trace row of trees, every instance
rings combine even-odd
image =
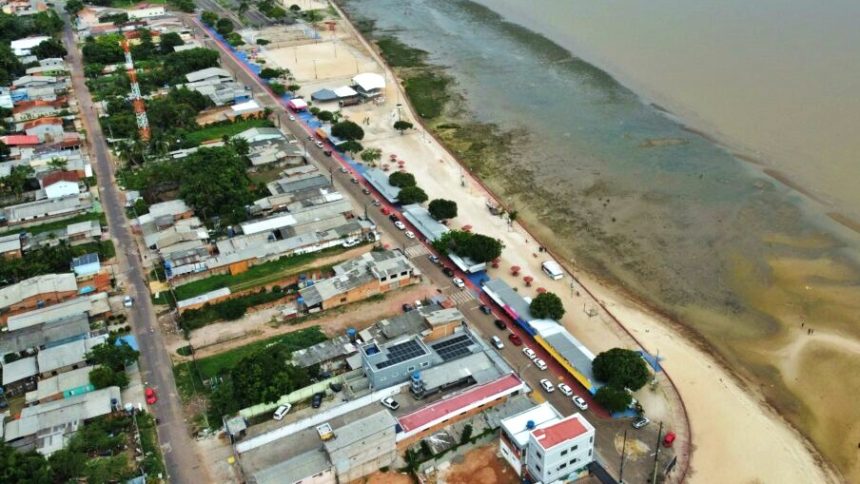
[[[480,234],[476,234],[468,232],[455,230],[444,233],[440,238],[433,242],[434,249],[444,254],[454,253],[462,257],[467,257],[478,263],[489,262],[499,257],[504,246],[500,240]]]
[[[411,173],[403,172],[393,172],[389,177],[389,183],[393,186],[400,188],[398,196],[398,203],[405,204],[422,203],[428,200],[427,194],[418,186],[415,177]]]
[[[98,240],[91,244],[73,246],[62,240],[56,246],[42,246],[27,251],[26,257],[9,259],[4,260],[0,266],[0,284],[4,285],[13,283],[39,275],[53,273],[67,272],[72,259],[93,251],[97,252],[103,261],[114,256],[114,248],[111,242],[104,242]]]

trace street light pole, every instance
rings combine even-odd
[[[619,472],[619,484],[623,484],[623,473],[625,457],[626,450],[627,434],[628,431],[625,428],[624,435],[621,457]]]

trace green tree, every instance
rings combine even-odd
[[[14,54],[8,44],[4,43],[0,43],[0,84],[6,85],[12,82],[12,80],[25,72],[24,66]]]
[[[124,370],[116,371],[110,368],[101,366],[90,371],[89,375],[91,383],[98,389],[106,388],[112,386],[118,386],[121,388],[126,388],[130,382],[127,374]]]
[[[444,199],[433,199],[428,206],[428,211],[433,218],[437,220],[444,220],[457,217],[458,209],[456,202]]]
[[[413,128],[413,124],[409,122],[401,120],[397,120],[393,125],[394,129],[399,131],[401,135],[402,135],[404,131]]]
[[[229,19],[225,18],[220,18],[216,23],[215,27],[216,27],[217,32],[223,36],[228,34],[234,31],[234,26],[233,22]]]
[[[410,173],[404,172],[393,172],[389,177],[389,183],[393,186],[401,188],[411,187],[417,185],[414,175]]]
[[[201,21],[208,26],[213,27],[218,23],[219,17],[215,12],[209,11],[204,11],[201,15]]]
[[[464,248],[464,253],[459,255],[464,255],[479,263],[489,262],[500,257],[504,245],[497,239],[480,234],[474,234],[468,240],[468,242]]]
[[[249,4],[247,0],[241,0],[237,9],[237,12],[239,16],[243,16],[249,9]]]
[[[129,344],[113,335],[108,337],[105,343],[95,346],[91,351],[87,353],[87,360],[96,365],[101,365],[116,372],[124,371],[127,365],[136,362],[139,356],[139,352],[133,349]]]
[[[96,37],[88,37],[85,42],[82,51],[85,63],[95,63],[107,65],[123,62],[124,58],[124,53],[120,43],[122,36],[117,34],[109,34]]]
[[[373,164],[381,159],[382,153],[381,149],[375,148],[368,148],[361,152],[360,156],[362,161]]]
[[[592,364],[592,369],[596,379],[618,389],[627,389],[635,391],[643,387],[651,376],[645,361],[638,352],[621,348],[613,348],[596,356]]]
[[[50,484],[54,482],[51,470],[44,456],[34,451],[23,452],[19,452],[14,448],[0,440],[0,482],[12,484]]]
[[[357,141],[349,140],[337,146],[342,150],[349,153],[356,153],[360,152],[364,149],[362,145]]]
[[[461,445],[465,444],[469,441],[471,437],[473,432],[473,428],[471,424],[466,424],[463,429],[461,436],[460,443]]]
[[[339,138],[347,140],[362,140],[364,136],[364,131],[359,125],[351,121],[341,121],[332,126],[332,135]]]
[[[300,6],[296,4],[292,4],[289,8],[290,11],[294,13],[300,12],[301,11],[301,7]]]
[[[407,204],[422,203],[428,200],[428,196],[420,187],[414,186],[410,186],[401,189],[398,195],[398,202],[405,205]]]
[[[2,141],[0,141],[0,159],[4,159],[10,155],[11,151],[9,147]]]
[[[67,160],[63,158],[58,157],[54,157],[48,162],[48,166],[53,170],[66,170],[67,166]]]
[[[159,46],[159,51],[163,54],[168,54],[174,52],[174,47],[184,45],[184,42],[180,36],[177,32],[165,32],[160,35]]]
[[[287,90],[293,93],[297,92],[301,87],[300,85],[294,83],[287,85]]]
[[[321,121],[326,122],[331,122],[334,117],[333,113],[331,111],[323,110],[317,114],[317,118]]]
[[[10,169],[10,174],[0,179],[0,193],[21,197],[26,189],[29,179],[33,177],[34,173],[33,168],[28,165],[18,165]]]
[[[262,78],[267,80],[280,77],[282,73],[280,69],[271,68],[267,67],[262,69],[259,75]]]
[[[271,82],[270,81],[269,86],[273,93],[278,96],[283,96],[287,91],[286,86],[285,88],[283,84],[275,82]]]
[[[32,53],[40,59],[51,58],[61,58],[67,55],[67,51],[63,44],[59,40],[51,38],[42,42],[34,48],[33,47]]]
[[[87,455],[82,453],[72,451],[68,449],[62,449],[55,452],[47,459],[54,476],[57,482],[68,482],[73,480],[84,473],[87,461]]]
[[[610,386],[607,385],[600,388],[595,395],[595,401],[607,410],[612,413],[624,411],[629,406],[632,401],[632,397],[628,391]]]
[[[555,294],[551,292],[544,292],[535,297],[530,304],[529,309],[532,316],[539,319],[545,319],[560,320],[566,312],[561,299]]]
[[[72,16],[75,16],[78,12],[84,8],[84,3],[80,0],[68,0],[64,8],[67,13]]]

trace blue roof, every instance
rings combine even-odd
[[[89,253],[72,259],[71,267],[78,267],[95,263],[99,263],[99,257],[97,253]]]
[[[139,346],[134,335],[127,335],[121,336],[117,338],[117,344],[122,344],[119,342],[124,342],[128,344],[133,350],[139,351]]]

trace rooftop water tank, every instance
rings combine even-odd
[[[526,428],[530,430],[535,428],[536,426],[535,422],[533,420],[529,420],[526,424]]]

